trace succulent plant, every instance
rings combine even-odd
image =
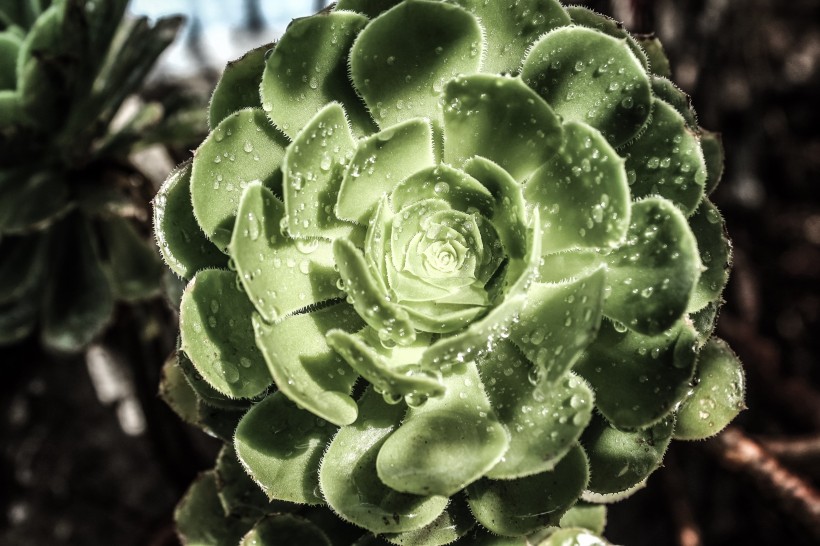
[[[199,478],[177,510],[179,532],[188,544],[265,544],[295,536],[314,544],[447,544],[588,544],[573,534],[603,531],[604,503],[629,495],[658,467],[672,438],[695,439],[715,434],[743,408],[743,374],[735,355],[711,334],[728,274],[730,251],[720,214],[707,198],[721,176],[722,154],[718,136],[700,129],[687,96],[664,76],[668,64],[656,39],[632,36],[610,18],[551,0],[340,1],[334,8],[293,22],[275,46],[256,49],[227,67],[211,99],[209,136],[165,184],[155,200],[156,233],[167,264],[189,282],[180,301],[180,348],[166,366],[163,394],[182,416],[226,441],[216,469]]]
[[[123,102],[137,90],[157,58],[175,36],[181,22],[179,18],[162,19],[152,26],[145,18],[123,20],[126,0],[59,0],[51,1],[5,0],[0,3],[0,344],[14,343],[39,329],[44,346],[61,351],[77,351],[97,335],[110,319],[116,300],[132,301],[156,293],[163,270],[161,258],[150,243],[148,202],[156,190],[128,158],[131,151],[150,144],[194,137],[200,122],[191,123],[191,102],[176,96],[162,102],[148,102],[128,117],[120,113]]]

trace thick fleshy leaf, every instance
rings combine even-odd
[[[158,245],[166,264],[179,276],[188,279],[192,278],[198,270],[212,268],[219,268],[227,265],[227,257],[205,237],[194,216],[191,200],[191,162],[186,162],[171,173],[153,200],[154,210],[154,230]]]
[[[525,180],[541,165],[556,153],[561,146],[563,137],[560,119],[540,96],[518,78],[482,74],[454,78],[446,85],[444,91],[444,160],[457,166],[474,156],[482,156],[495,162],[519,181]]]
[[[627,142],[636,135],[649,117],[651,109],[651,93],[649,79],[640,62],[625,41],[614,38],[593,29],[577,26],[559,28],[548,33],[535,44],[524,63],[522,73],[523,80],[540,94],[560,116],[569,121],[583,121],[602,132],[611,145],[617,147]]]
[[[91,341],[110,321],[114,305],[112,291],[99,259],[94,243],[94,235],[86,220],[78,215],[73,215],[53,229],[54,235],[51,239],[49,251],[56,258],[50,266],[60,274],[51,275],[45,293],[43,322],[41,335],[44,344],[57,351],[78,351]]]
[[[544,539],[537,543],[537,546],[611,546],[608,542],[590,530],[574,528],[568,528],[566,529],[559,529]]]
[[[251,320],[253,306],[237,287],[236,276],[232,271],[204,270],[197,273],[185,289],[180,306],[181,349],[187,354],[205,380],[218,391],[230,397],[245,398],[257,395],[270,385],[271,378],[264,360],[254,342]]]
[[[745,407],[744,399],[745,393],[745,379],[741,363],[738,358],[724,341],[713,337],[706,344],[698,356],[697,371],[693,388],[678,410],[675,431],[675,439],[696,440],[707,438],[716,434],[728,425]]]
[[[481,477],[501,459],[509,445],[509,435],[495,416],[474,362],[469,362],[454,367],[443,380],[446,391],[442,397],[428,399],[420,405],[411,405],[403,424],[389,437],[380,450],[377,462],[378,477],[387,485],[399,491],[420,494],[433,494],[450,496]]]
[[[196,368],[189,358],[182,350],[176,352],[177,365],[187,381],[196,394],[197,399],[213,407],[221,409],[237,411],[247,411],[252,403],[248,399],[238,399],[230,398],[214,389],[203,377]]]
[[[630,194],[623,160],[598,131],[582,122],[572,121],[564,123],[565,142],[560,152],[535,172],[525,185],[524,194],[528,202],[536,205],[540,212],[542,228],[542,253],[548,253],[577,248],[613,247],[623,240],[630,218]]]
[[[232,516],[256,520],[272,512],[286,512],[299,506],[294,504],[278,501],[270,501],[249,475],[237,457],[233,445],[225,443],[220,450],[214,470],[217,484],[218,496],[225,512],[228,516]]]
[[[404,405],[388,405],[379,394],[369,389],[359,401],[359,417],[354,424],[342,428],[332,441],[326,452],[320,468],[319,476],[321,489],[328,504],[344,519],[375,533],[399,533],[419,529],[435,521],[444,510],[448,502],[446,497],[412,495],[398,492],[382,483],[376,472],[377,456],[385,441],[401,422],[404,412]]]
[[[444,84],[456,75],[476,73],[480,70],[484,44],[482,30],[476,18],[458,6],[428,0],[401,3],[373,20],[359,35],[350,51],[350,74],[356,88],[380,127],[386,127],[416,117],[430,117],[436,127],[440,125],[441,115],[438,103]]]
[[[336,5],[336,11],[342,10],[353,11],[363,14],[372,19],[401,2],[403,0],[340,0]]]
[[[707,177],[705,188],[706,195],[711,194],[715,189],[719,183],[723,175],[724,167],[724,148],[721,134],[709,131],[701,128],[701,145],[706,163]]]
[[[20,105],[20,96],[18,92],[14,90],[0,90],[0,128],[11,126],[20,121],[22,116]]]
[[[214,472],[210,471],[202,474],[193,483],[175,509],[174,516],[177,531],[183,543],[187,546],[235,546],[252,525],[240,519],[226,517],[218,498],[216,480]]]
[[[515,480],[481,480],[468,488],[469,505],[478,522],[492,532],[505,536],[521,536],[548,525],[557,525],[562,515],[574,503],[587,484],[589,477],[588,463],[583,450],[576,446],[562,459],[553,470]]]
[[[503,457],[485,476],[494,479],[514,479],[551,470],[576,442],[590,418],[593,406],[593,398],[591,390],[584,381],[571,374],[564,376],[563,380],[552,383],[543,382],[538,369],[531,364],[514,344],[505,341],[498,343],[492,352],[478,361],[488,396],[499,420],[509,431],[511,438],[510,445]]]
[[[526,240],[527,248],[525,256],[519,260],[509,260],[505,277],[499,289],[503,299],[499,302],[482,318],[472,323],[464,330],[455,335],[441,339],[433,344],[422,356],[422,365],[426,367],[438,368],[476,358],[491,349],[496,339],[502,339],[508,336],[510,325],[520,313],[527,301],[527,292],[535,277],[540,259],[541,248],[540,219],[536,208],[527,229]]]
[[[635,428],[651,426],[667,416],[686,395],[694,371],[696,334],[693,328],[682,321],[664,333],[652,336],[645,336],[623,328],[616,328],[610,321],[604,321],[599,335],[573,369],[589,381],[595,392],[597,409],[615,426],[621,428]]]
[[[357,226],[338,220],[334,211],[346,165],[353,155],[356,143],[351,134],[343,108],[337,103],[331,103],[319,112],[299,133],[286,151],[283,167],[283,189],[289,235],[296,238],[320,237],[330,239],[349,236]]]
[[[708,199],[704,199],[696,211],[689,219],[690,226],[696,238],[700,259],[705,269],[701,273],[686,311],[691,312],[697,311],[707,306],[711,302],[718,300],[728,281],[731,264],[731,246],[726,235],[725,222],[717,209]]]
[[[195,424],[208,434],[218,439],[222,442],[226,444],[232,443],[238,423],[244,415],[244,411],[240,410],[220,408],[215,407],[200,400],[197,400],[197,415]]]
[[[680,318],[686,309],[702,268],[695,237],[683,215],[671,202],[659,197],[651,197],[633,204],[630,224],[625,243],[606,257],[608,266],[607,277],[609,294],[604,305],[604,315],[625,324],[630,328],[644,334],[655,334],[667,330]]]
[[[251,181],[258,180],[269,187],[275,185],[281,176],[280,167],[284,152],[283,139],[272,127],[261,109],[244,109],[230,115],[213,130],[197,150],[193,161],[191,177],[191,194],[194,214],[205,235],[222,250],[229,244],[237,210],[242,192]]]
[[[572,280],[589,276],[604,265],[604,257],[595,250],[574,250],[544,255],[538,270],[538,282],[562,284]]]
[[[262,317],[268,322],[272,322],[299,310],[321,302],[341,297],[345,294],[337,287],[340,277],[335,270],[331,245],[328,241],[316,239],[295,241],[282,233],[281,227],[285,212],[284,206],[271,191],[258,183],[251,183],[243,194],[230,244],[230,252],[240,280],[248,297]]]
[[[699,132],[696,114],[691,101],[691,97],[670,80],[666,78],[658,76],[652,76],[652,89],[655,96],[672,106],[684,119],[688,128],[695,132]]]
[[[336,430],[330,423],[313,415],[309,412],[298,408],[279,392],[267,397],[245,414],[237,426],[234,441],[237,456],[253,479],[262,489],[268,498],[304,504],[321,504],[322,499],[318,489],[318,479],[317,472],[325,446]]]
[[[356,335],[337,329],[330,330],[327,335],[328,344],[359,374],[372,384],[376,391],[393,400],[399,400],[406,395],[423,396],[438,396],[444,393],[444,387],[434,374],[420,368],[418,362],[424,350],[430,343],[429,336],[421,336],[409,347],[384,348],[376,332],[368,328]]]
[[[130,221],[118,216],[113,216],[103,222],[100,229],[105,251],[104,262],[114,295],[119,299],[127,301],[134,301],[151,297],[159,293],[161,276],[163,271],[162,262],[153,244],[149,246],[145,239],[139,235]]]
[[[39,302],[36,293],[32,292],[28,294],[23,294],[20,298],[1,304],[0,305],[0,345],[11,344],[21,340],[31,334],[34,330],[37,322],[39,309]]]
[[[706,166],[697,134],[687,127],[685,119],[670,105],[659,99],[653,99],[653,116],[642,134],[620,151],[626,159],[627,173],[633,198],[640,198],[652,195],[659,195],[668,199],[677,205],[687,215],[693,211],[703,197],[703,187],[706,180]]]
[[[602,534],[605,528],[607,519],[607,507],[604,505],[579,502],[564,514],[560,520],[559,525],[563,528],[579,528],[588,530],[598,534]]]
[[[69,206],[68,189],[62,173],[46,170],[35,171],[28,167],[13,169],[4,169],[0,174],[0,232],[19,233],[47,226],[60,218]]]
[[[190,424],[197,425],[197,394],[188,382],[179,364],[177,354],[172,354],[165,362],[162,368],[159,387],[159,397],[184,421]]]
[[[29,29],[18,56],[17,73],[20,103],[27,122],[35,125],[42,129],[51,129],[61,126],[68,109],[62,108],[67,85],[64,62],[58,61],[66,55],[77,54],[71,46],[76,46],[77,36],[62,32],[65,19],[66,4],[55,4],[46,9],[33,23]]]
[[[244,536],[238,546],[276,546],[284,544],[300,544],[306,546],[332,546],[331,541],[320,528],[302,517],[290,514],[268,516],[256,524],[253,529]]]
[[[23,41],[13,32],[7,31],[0,32],[0,90],[5,90],[16,89],[17,85],[16,69],[18,54]]]
[[[608,424],[605,419],[597,415],[584,433],[581,442],[588,456],[591,474],[588,490],[598,494],[606,494],[617,493],[628,490],[642,482],[661,465],[663,456],[671,440],[675,419],[669,416],[648,429],[631,432],[619,430]]]
[[[704,308],[694,313],[690,313],[688,316],[698,334],[698,347],[701,347],[708,341],[715,329],[717,320],[718,313],[723,304],[723,300],[715,300],[706,305]]]
[[[261,86],[262,107],[276,126],[293,140],[313,116],[330,102],[337,101],[343,105],[352,123],[354,132],[359,136],[371,132],[374,127],[372,120],[354,91],[348,75],[348,52],[356,37],[367,23],[367,18],[360,14],[349,12],[337,12],[298,19],[291,23],[267,60]]]
[[[227,64],[221,76],[214,89],[209,106],[209,127],[212,129],[216,127],[226,118],[237,111],[246,108],[257,108],[262,106],[259,91],[265,64],[265,56],[268,51],[273,48],[275,44],[266,44],[249,51],[240,58]]]
[[[348,425],[356,420],[357,406],[350,394],[357,375],[328,344],[325,338],[327,332],[334,328],[341,328],[350,332],[357,332],[364,325],[348,304],[337,304],[311,313],[291,316],[270,325],[255,316],[253,320],[257,343],[261,349],[277,387],[291,400],[316,415],[338,425]]]
[[[452,543],[463,536],[476,525],[463,496],[457,496],[452,498],[446,509],[438,518],[428,525],[419,529],[402,533],[390,534],[383,535],[384,539],[391,544],[399,546],[442,546]]]
[[[557,0],[527,0],[509,4],[498,2],[486,2],[482,0],[454,0],[478,18],[484,28],[487,45],[482,71],[496,74],[517,72],[528,49],[535,40],[551,29],[570,24],[570,18]]]
[[[660,40],[654,34],[642,35],[635,35],[635,39],[645,52],[648,60],[650,69],[653,74],[663,77],[671,77],[671,69],[670,64]]]
[[[339,191],[339,199],[335,212],[340,218],[366,225],[383,194],[390,194],[399,183],[410,174],[435,165],[435,157],[433,151],[433,135],[429,120],[413,119],[386,129],[359,142],[355,153],[346,170]]]
[[[589,275],[560,284],[534,283],[529,290],[527,304],[521,312],[518,321],[511,327],[510,338],[538,369],[537,376],[549,384],[558,380],[570,369],[587,345],[594,340],[600,326],[604,297],[605,271],[601,267]]]
[[[490,218],[492,224],[498,234],[506,255],[511,259],[520,259],[525,256],[527,249],[527,215],[522,186],[506,171],[497,164],[483,157],[477,156],[467,161],[464,166],[464,172],[479,181],[492,195],[495,201],[493,209],[493,214]]]
[[[390,197],[393,211],[398,212],[418,202],[428,199],[439,199],[445,201],[455,210],[467,213],[479,212],[486,217],[491,218],[493,214],[495,202],[492,195],[485,186],[467,173],[444,164],[440,164],[420,170],[406,178],[396,186]]]
[[[416,339],[416,332],[406,311],[402,308],[389,300],[381,283],[374,279],[360,250],[347,240],[337,239],[333,245],[336,262],[343,280],[345,290],[359,316],[376,331],[381,339],[389,340],[400,345],[409,345]]]
[[[572,23],[597,30],[619,40],[624,40],[646,71],[649,72],[649,63],[645,53],[633,36],[625,28],[621,22],[606,15],[598,13],[588,8],[580,6],[567,6],[565,9],[571,18]]]

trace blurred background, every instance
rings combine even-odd
[[[727,159],[724,178],[713,198],[725,216],[734,246],[734,267],[717,331],[743,359],[748,379],[748,408],[734,423],[742,441],[765,449],[763,462],[775,464],[776,473],[758,464],[733,460],[731,448],[718,440],[691,444],[673,441],[663,469],[651,477],[645,489],[611,508],[606,536],[614,543],[628,545],[815,545],[820,539],[820,507],[816,491],[820,477],[820,229],[820,31],[820,3],[816,0],[601,0],[581,3],[624,21],[633,32],[656,32],[672,62],[673,80],[692,96],[702,126],[723,133]],[[32,343],[0,351],[4,379],[0,383],[0,538],[2,545],[174,545],[171,515],[176,502],[197,472],[211,465],[216,444],[175,417],[156,396],[163,354],[173,342],[172,312],[159,300],[140,310],[122,310],[114,328],[82,357],[49,356]],[[170,81],[182,81],[206,96],[226,62],[254,46],[276,40],[291,19],[321,9],[325,2],[281,0],[132,0],[131,13],[153,17],[180,12],[188,17],[187,27],[161,61],[152,81],[158,93]],[[154,312],[168,320],[155,323],[154,344],[137,355],[116,353],[107,342],[125,336],[129,313]]]

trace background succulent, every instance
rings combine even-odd
[[[151,24],[144,18],[123,20],[127,1],[77,0],[42,1],[6,0],[0,3],[0,344],[14,343],[39,328],[44,345],[60,351],[76,351],[89,342],[109,322],[116,300],[132,301],[157,293],[162,272],[161,260],[148,241],[148,202],[155,191],[147,177],[128,159],[131,152],[154,143],[177,145],[193,140],[201,123],[190,116],[194,102],[180,93],[121,112],[123,104],[141,85],[159,55],[174,38],[182,20],[170,17]]]
[[[317,543],[353,543],[365,530],[395,544],[563,542],[563,528],[603,529],[603,504],[629,495],[657,468],[672,437],[698,440],[720,431],[743,407],[743,374],[730,348],[711,335],[731,257],[721,216],[707,198],[721,177],[722,153],[718,136],[700,129],[687,97],[667,79],[668,65],[657,39],[631,36],[614,21],[583,8],[565,8],[551,0],[521,1],[509,6],[479,1],[341,2],[332,10],[293,22],[275,48],[259,48],[227,67],[210,104],[211,133],[194,155],[169,178],[155,200],[155,224],[161,250],[172,270],[190,280],[180,304],[180,349],[167,365],[163,394],[182,416],[226,440],[216,469],[197,480],[177,512],[182,537],[189,543],[266,543],[267,537],[309,533]]]

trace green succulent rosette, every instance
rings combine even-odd
[[[180,305],[180,350],[167,366],[166,397],[180,414],[225,440],[233,465],[242,467],[265,495],[239,527],[220,526],[210,519],[231,516],[214,499],[232,496],[216,483],[204,494],[215,508],[207,519],[228,534],[214,541],[195,531],[202,514],[191,496],[181,504],[177,522],[190,543],[265,543],[271,527],[362,538],[357,544],[558,544],[603,529],[604,507],[639,487],[659,465],[671,438],[705,438],[723,428],[743,406],[743,377],[735,355],[711,335],[731,257],[722,219],[707,195],[716,184],[722,162],[718,136],[700,130],[686,95],[665,78],[653,73],[643,46],[613,21],[583,8],[565,8],[551,0],[526,0],[510,5],[475,0],[340,1],[334,8],[293,22],[273,49],[263,47],[228,65],[211,101],[211,132],[190,162],[171,175],[156,200],[156,231],[168,266],[189,281]],[[226,268],[210,260],[216,247]]]
[[[123,103],[137,91],[160,54],[173,40],[183,20],[175,16],[150,24],[146,18],[124,19],[127,0],[5,0],[0,3],[0,345],[16,343],[36,332],[44,346],[55,351],[77,352],[94,339],[111,320],[116,302],[132,302],[157,295],[163,271],[162,262],[151,241],[148,203],[156,190],[129,155],[151,144],[173,146],[196,141],[201,123],[190,118],[191,110],[198,111],[191,97],[176,96],[123,108]]]

